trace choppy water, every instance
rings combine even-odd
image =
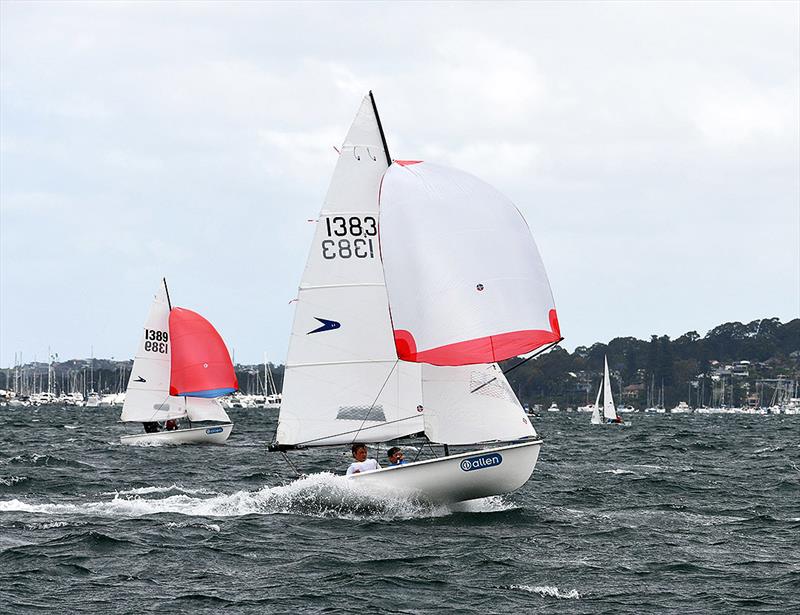
[[[545,441],[533,479],[518,493],[450,507],[426,507],[402,501],[371,498],[329,471],[341,472],[349,462],[342,451],[301,452],[291,457],[309,477],[297,480],[279,455],[264,453],[263,442],[272,439],[274,416],[259,410],[235,410],[233,435],[225,447],[120,447],[115,410],[44,408],[0,410],[0,612],[186,612],[319,613],[323,612],[598,613],[800,613],[800,416],[630,415],[633,423],[624,429],[591,428],[586,414],[550,413],[535,422]]]

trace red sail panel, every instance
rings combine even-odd
[[[419,362],[442,366],[449,366],[497,362],[528,353],[542,346],[559,341],[561,337],[556,311],[551,309],[550,316],[551,330],[530,330],[499,334],[465,341],[421,351],[417,350],[415,339],[408,330],[394,330],[396,348],[399,359],[410,362]]]
[[[171,346],[171,372],[170,395],[179,396],[212,398],[235,392],[238,388],[238,384],[228,350],[220,335],[207,320],[195,312],[182,308],[172,308],[169,317],[169,330]]]

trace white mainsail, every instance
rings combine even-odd
[[[156,293],[145,323],[144,330],[135,358],[128,384],[120,420],[126,422],[140,422],[163,421],[171,419],[186,417],[193,421],[230,421],[229,417],[216,399],[178,397],[169,396],[171,356],[171,341],[169,333],[169,317],[170,309],[165,282],[163,280]]]
[[[602,381],[598,386],[598,390],[595,402],[592,410],[591,423],[594,424],[601,424],[600,408],[599,403],[600,403],[601,393],[603,389]]]
[[[607,357],[604,357],[604,369],[603,392],[603,398],[604,402],[603,409],[603,415],[606,420],[616,420],[617,416],[611,388],[610,377],[607,359]]]
[[[420,366],[398,361],[395,351],[378,241],[378,195],[381,179],[388,166],[387,157],[371,97],[366,96],[342,146],[333,177],[318,220],[314,238],[297,297],[295,315],[286,364],[277,439],[280,445],[316,445],[383,441],[422,431]]]

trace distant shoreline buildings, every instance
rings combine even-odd
[[[602,373],[603,357],[608,356],[613,391],[624,407],[662,409],[679,408],[681,403],[691,408],[762,408],[777,407],[800,395],[800,318],[782,324],[776,317],[744,324],[736,322],[719,325],[703,337],[692,331],[672,340],[666,336],[652,336],[649,342],[628,337],[576,348],[573,353],[557,348],[509,372],[508,380],[522,403],[529,407],[556,405],[563,409],[588,405]],[[133,361],[92,358],[56,361],[33,362],[0,369],[0,399],[33,400],[37,403],[52,403],[55,399],[66,405],[113,405],[120,403],[128,382]],[[235,366],[241,395],[257,398],[278,394],[282,389],[284,366],[271,364],[239,365]],[[519,359],[511,359],[502,365],[507,370],[515,365]],[[230,403],[248,403],[240,399]]]

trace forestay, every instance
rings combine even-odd
[[[288,351],[277,437],[279,445],[321,445],[383,441],[423,430],[420,367],[398,361],[395,351],[378,242],[378,194],[381,178],[388,166],[386,153],[371,98],[366,96],[342,146],[331,183],[318,219],[311,249],[298,292],[295,315]]]
[[[488,364],[526,353],[561,338],[550,285],[537,248],[526,222],[513,203],[488,184],[467,173],[425,162],[401,161],[392,165],[385,174],[380,197],[380,228],[382,253],[397,353],[401,359],[438,365]]]

